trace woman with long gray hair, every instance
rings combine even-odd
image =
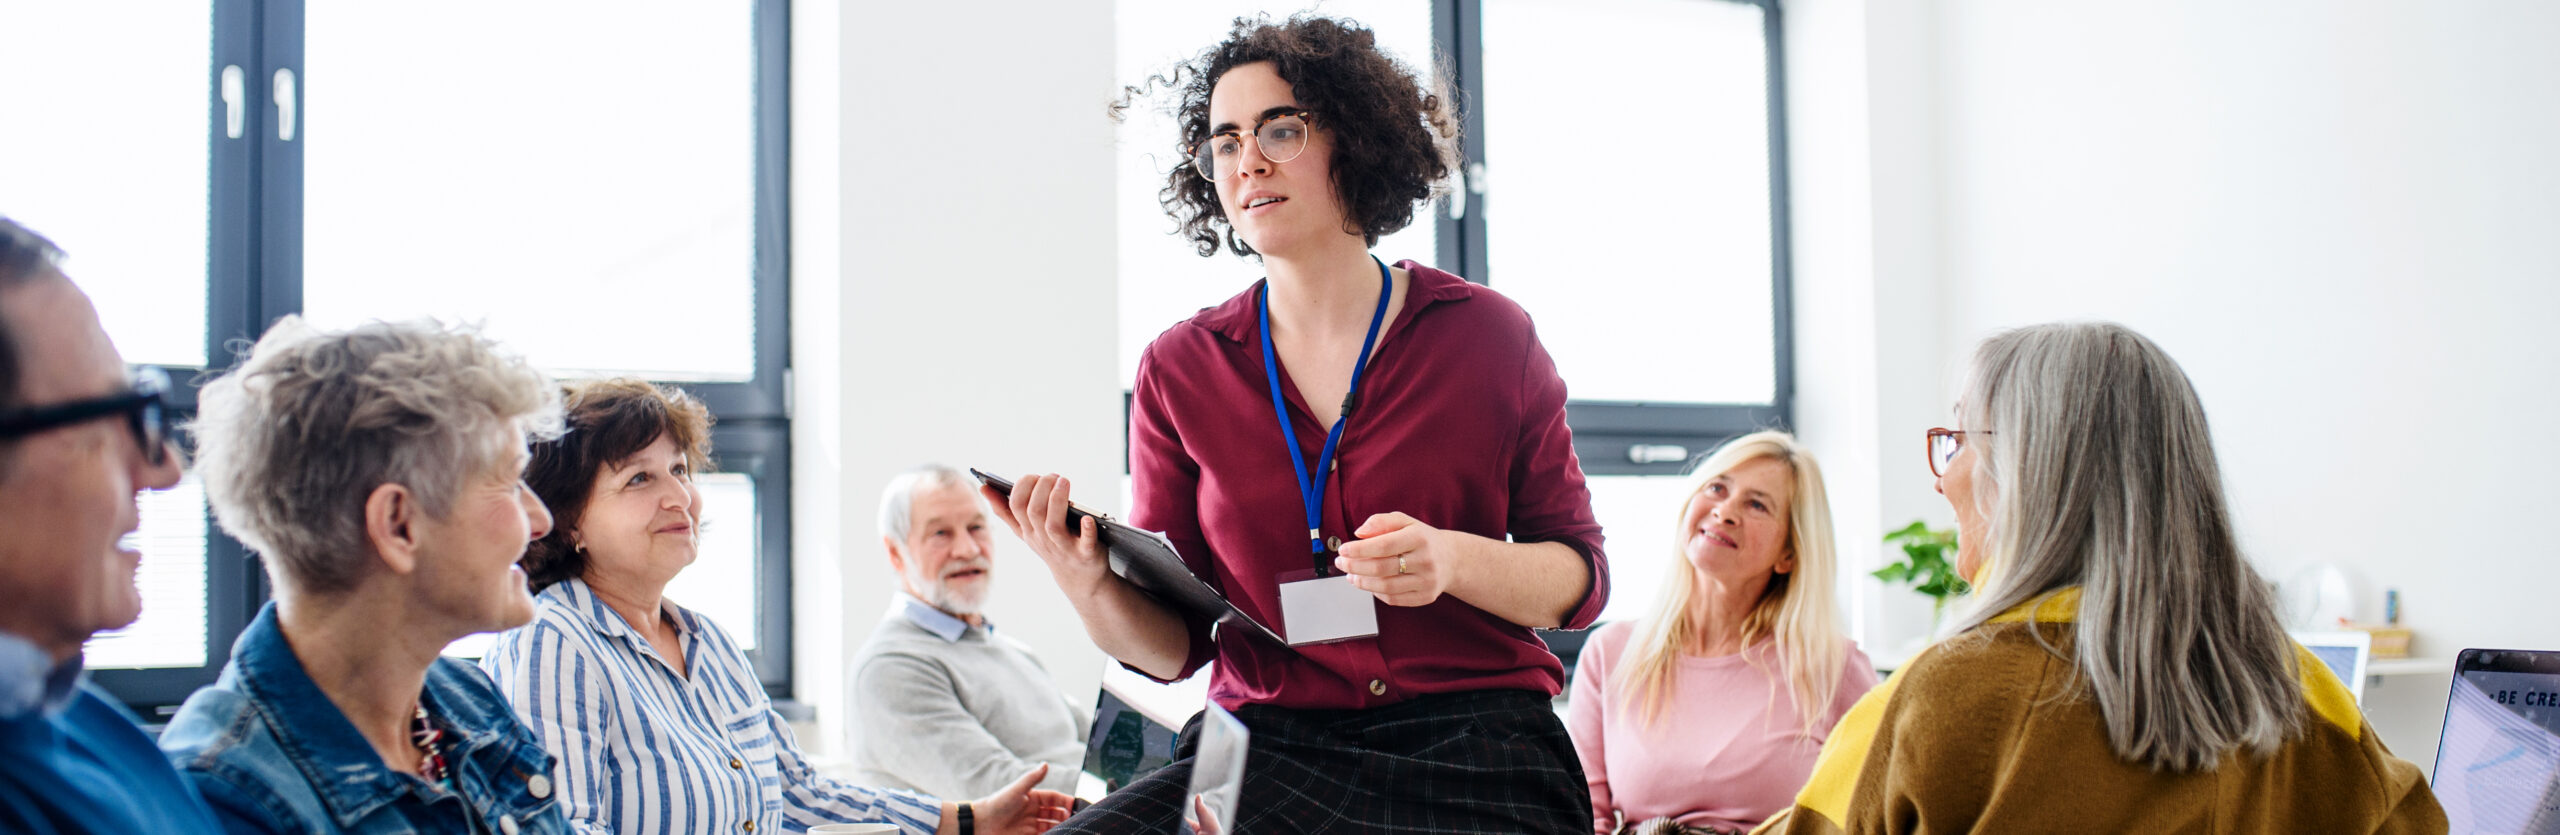
[[[1774,831],[2445,831],[2445,817],[2417,768],[2384,748],[2344,685],[2283,632],[2269,588],[2239,551],[2201,403],[2182,369],[2151,341],[2118,324],[2071,323],[2026,327],[1996,336],[1979,347],[1956,412],[1959,428],[1928,431],[1930,465],[1960,527],[1958,568],[1976,587],[1974,604],[1946,640],[1920,655],[1853,707],[1832,734],[1809,782]]]

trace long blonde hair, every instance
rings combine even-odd
[[[1696,470],[1700,478],[1688,495],[1692,501],[1716,478],[1749,461],[1769,458],[1789,467],[1793,490],[1786,547],[1794,553],[1794,570],[1776,575],[1743,625],[1744,658],[1762,637],[1772,637],[1779,669],[1803,721],[1802,733],[1809,740],[1820,736],[1845,663],[1845,635],[1835,597],[1836,554],[1826,492],[1818,463],[1790,434],[1766,430],[1736,438],[1709,455]],[[1629,707],[1636,707],[1646,724],[1655,723],[1675,697],[1677,667],[1686,649],[1699,635],[1687,616],[1695,585],[1692,567],[1678,544],[1686,537],[1678,537],[1665,586],[1650,609],[1636,624],[1611,681]],[[1686,501],[1680,519],[1685,524]]]
[[[2299,733],[2306,719],[2292,643],[2283,630],[2271,594],[2239,550],[2201,403],[2182,369],[2153,342],[2113,323],[2069,323],[2020,328],[1989,339],[1977,351],[1961,407],[1973,463],[1974,498],[1990,530],[1962,532],[1985,549],[1976,606],[1960,620],[1959,631],[1978,629],[1999,613],[2075,585],[2082,589],[2075,627],[2076,671],[2101,716],[2115,754],[2168,772],[2209,770],[2236,748],[2268,753]]]

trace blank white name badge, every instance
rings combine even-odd
[[[1282,634],[1292,647],[1371,637],[1378,633],[1375,596],[1353,585],[1346,574],[1317,578],[1312,570],[1285,573],[1279,577],[1283,613]]]

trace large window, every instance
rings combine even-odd
[[[0,0],[0,28],[17,36],[0,57],[0,77],[29,79],[12,109],[24,118],[0,136],[0,211],[58,240],[128,361],[163,366],[187,382],[229,365],[270,322],[297,312],[324,326],[423,316],[476,323],[559,378],[632,375],[684,385],[713,407],[719,472],[704,475],[703,553],[667,595],[717,620],[746,645],[770,692],[790,692],[785,201],[787,0],[707,0],[632,10],[569,0],[470,0],[422,5],[330,0],[214,0],[133,14],[111,5]],[[88,660],[99,681],[139,708],[168,708],[213,677],[267,592],[255,559],[210,524],[199,484],[143,497],[143,619],[92,641]],[[183,418],[195,397],[185,386],[175,395]],[[451,650],[473,655],[485,638]]]
[[[1621,588],[1650,588],[1670,557],[1686,467],[1720,442],[1760,428],[1787,428],[1792,416],[1781,62],[1775,0],[1378,0],[1311,2],[1120,0],[1118,77],[1143,80],[1219,41],[1233,17],[1260,12],[1278,19],[1303,10],[1356,20],[1376,31],[1384,48],[1419,71],[1444,71],[1464,114],[1464,169],[1428,217],[1374,249],[1381,258],[1421,260],[1499,290],[1528,308],[1571,393],[1569,416]],[[1258,264],[1223,253],[1201,259],[1178,237],[1155,200],[1178,136],[1170,119],[1148,110],[1122,126],[1119,180],[1122,377],[1133,381],[1136,356],[1163,329],[1240,291],[1262,273]],[[1619,594],[1604,618],[1629,617],[1650,595]]]

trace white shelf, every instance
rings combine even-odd
[[[2366,674],[2373,677],[2405,675],[2451,674],[2455,662],[2449,658],[2421,658],[2372,659],[2367,663]]]

